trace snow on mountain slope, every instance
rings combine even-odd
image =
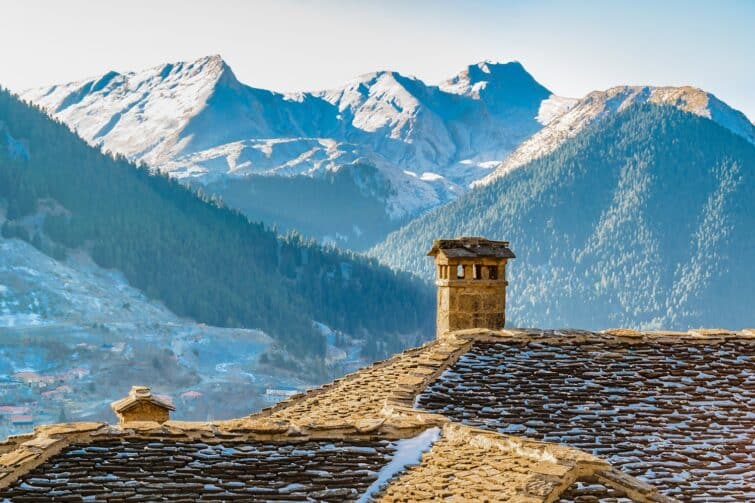
[[[170,64],[142,71],[123,74],[112,71],[98,78],[24,92],[21,97],[43,106],[47,111],[70,126],[83,138],[108,150],[151,163],[159,164],[167,159],[179,140],[179,134],[191,118],[199,113],[226,68],[219,58],[208,58],[191,64],[184,63]]]
[[[102,269],[82,254],[57,262],[22,240],[0,238],[0,333],[3,343],[0,349],[0,377],[6,380],[19,378],[18,372],[54,379],[54,384],[24,387],[21,395],[6,387],[0,395],[2,403],[25,408],[36,424],[55,422],[63,413],[68,420],[112,421],[112,413],[108,405],[114,396],[121,396],[129,382],[146,382],[174,399],[180,406],[177,414],[179,419],[206,420],[210,410],[219,417],[237,417],[265,406],[265,387],[311,385],[316,383],[290,377],[288,372],[273,372],[258,363],[258,357],[272,345],[272,339],[259,330],[211,327],[180,318],[127,283],[120,273]],[[32,425],[15,425],[5,421],[0,424],[0,435],[30,432]],[[181,400],[187,391],[192,393],[191,400]]]
[[[551,95],[548,99],[544,100],[541,104],[537,117],[538,122],[545,126],[571,109],[575,104],[579,102],[579,99],[562,97],[554,95]]]
[[[65,263],[53,259],[21,240],[0,238],[0,327],[42,326],[62,322],[73,323],[122,322],[179,323],[179,318],[159,304],[149,302],[142,293],[131,287],[118,273],[101,270],[85,256],[70,257]]]
[[[158,167],[178,156],[231,142],[252,138],[265,138],[301,134],[303,128],[291,112],[301,104],[290,100],[279,94],[248,87],[238,82],[230,69],[219,56],[212,56],[189,63],[168,64],[142,71],[123,74],[110,72],[99,78],[24,92],[21,97],[40,105],[57,118],[68,124],[84,139],[107,150],[123,154],[132,159],[144,161]]]
[[[445,202],[465,191],[469,183],[484,176],[522,141],[541,128],[549,109],[568,106],[535,81],[519,63],[496,64],[487,62],[471,66],[437,87],[394,72],[381,71],[363,75],[334,90],[284,94],[249,87],[239,82],[219,55],[193,61],[168,64],[137,72],[123,73],[111,72],[94,79],[26,91],[20,96],[45,108],[53,116],[68,124],[90,143],[147,163],[178,178],[192,178],[202,183],[251,175],[316,176],[360,163],[375,166],[392,188],[385,201],[387,215],[396,220],[412,216]]]
[[[547,118],[548,112],[541,112],[546,126],[524,142],[486,177],[478,181],[473,185],[485,185],[513,170],[531,161],[555,151],[564,141],[575,136],[591,123],[623,110],[635,103],[650,103],[673,106],[683,111],[710,119],[755,144],[755,126],[740,112],[730,107],[711,94],[693,87],[658,87],[620,86],[603,91],[595,91],[570,106],[560,113],[553,114],[555,118]],[[547,110],[550,106],[543,102],[543,108]]]

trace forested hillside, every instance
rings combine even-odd
[[[431,263],[421,255],[438,236],[477,235],[509,240],[518,258],[510,264],[510,291],[507,317],[513,325],[560,326],[599,328],[616,325],[683,329],[700,325],[736,328],[752,323],[752,307],[755,303],[755,146],[712,121],[668,107],[646,104],[633,106],[599,124],[595,124],[548,155],[411,222],[370,252],[384,263],[431,278]]]
[[[246,217],[194,193],[167,177],[156,175],[121,158],[108,157],[75,136],[66,126],[53,121],[39,110],[26,105],[4,90],[0,90],[0,197],[9,217],[2,234],[26,239],[52,254],[62,256],[68,248],[85,248],[100,266],[121,270],[132,285],[159,300],[176,313],[211,325],[260,328],[271,334],[284,347],[298,354],[323,355],[325,346],[322,336],[312,328],[312,319],[368,339],[371,347],[395,350],[399,334],[431,330],[433,301],[430,287],[404,274],[397,274],[369,259],[320,247],[295,236],[281,237],[260,223],[249,222]]]

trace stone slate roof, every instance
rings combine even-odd
[[[609,340],[574,344],[554,342],[497,342],[476,344],[417,399],[420,407],[465,423],[499,431],[572,446],[599,456],[625,472],[653,484],[667,495],[686,500],[723,501],[755,501],[755,343],[743,340],[728,340],[710,344],[671,344],[642,342],[619,344]]]
[[[398,471],[379,489],[369,488],[376,501],[449,500],[523,502],[581,501],[677,502],[672,496],[710,501],[752,500],[752,347],[755,345],[755,329],[734,332],[708,329],[685,333],[614,331],[460,330],[244,418],[213,422],[129,421],[114,426],[104,423],[64,423],[37,427],[34,432],[0,441],[0,499],[82,501],[87,491],[100,491],[99,484],[119,492],[128,485],[138,489],[132,500],[155,500],[156,490],[175,491],[178,483],[187,485],[178,501],[210,500],[223,493],[227,500],[247,498],[256,489],[268,499],[307,496],[311,500],[327,500],[331,495],[320,492],[320,476],[338,479],[341,456],[351,457],[348,445],[369,447],[353,469],[350,487],[336,485],[339,500],[361,494],[380,466]],[[384,464],[396,447],[396,459],[404,446],[436,427],[440,438],[414,453],[422,458],[413,466]],[[330,444],[346,446],[336,464],[329,457],[317,457]],[[689,459],[690,477],[676,476],[681,492],[675,492],[668,480]],[[618,411],[623,429],[610,424],[606,406],[626,406]],[[577,423],[574,426],[553,429],[558,419],[565,413]],[[476,375],[460,381],[455,377],[474,367]],[[88,499],[119,501],[113,493]],[[663,365],[673,366],[674,372],[655,375]],[[280,485],[295,478],[305,487]],[[80,481],[59,489],[65,477]],[[631,475],[636,472],[668,493]],[[298,473],[294,468],[308,462],[311,469]],[[520,415],[506,416],[506,402]],[[567,372],[561,368],[570,358],[577,358]],[[499,352],[512,367],[502,370]],[[648,472],[655,454],[661,462]],[[697,380],[713,380],[716,389]],[[296,446],[308,445],[305,456]],[[480,394],[475,385],[490,387]],[[647,405],[630,406],[633,399]],[[639,359],[631,351],[644,350]],[[101,474],[102,469],[114,471],[111,475]],[[58,496],[57,490],[72,492]]]
[[[619,492],[612,488],[598,482],[577,482],[561,495],[557,501],[559,503],[593,503],[597,502],[626,503],[632,503],[632,499],[624,496]]]
[[[462,237],[460,238],[435,240],[431,249],[427,255],[432,256],[443,254],[450,258],[499,258],[503,259],[516,258],[509,246],[509,242],[505,241],[494,241],[478,237]]]
[[[492,494],[495,501],[538,501],[558,492],[560,486],[566,484],[581,470],[588,472],[607,467],[596,458],[582,454],[575,456],[573,452],[544,449],[542,444],[452,425],[446,428],[442,437],[423,458],[421,464],[411,467],[399,476],[399,480],[386,488],[380,500],[384,502],[431,501],[449,500],[456,501],[491,501]]]
[[[215,444],[175,442],[151,442],[144,439],[72,445],[26,475],[9,488],[0,491],[0,500],[6,498],[13,502],[64,501],[106,500],[111,501],[313,501],[354,501],[377,477],[377,473],[393,454],[393,445],[386,441],[346,442],[260,442]]]

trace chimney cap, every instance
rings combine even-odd
[[[139,385],[133,385],[129,394],[136,397],[151,397],[151,388],[147,386]]]
[[[141,385],[134,385],[127,396],[111,403],[112,409],[117,413],[125,412],[140,403],[150,403],[158,407],[171,411],[175,410],[174,405],[168,401],[160,397],[152,395],[150,387]]]
[[[450,258],[479,258],[483,257],[507,259],[517,257],[509,247],[509,241],[500,241],[490,240],[483,237],[459,237],[452,239],[441,239],[435,240],[431,249],[427,255],[434,257],[441,253]]]

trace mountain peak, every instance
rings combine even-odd
[[[199,58],[196,62],[213,62],[225,64],[225,62],[221,55],[216,53]]]
[[[498,76],[508,73],[509,75],[518,74],[523,74],[530,75],[519,61],[499,62],[491,60],[485,60],[468,66],[466,70],[471,76],[473,75],[482,80],[490,79],[490,76]]]
[[[409,76],[405,76],[398,72],[393,70],[381,70],[362,74],[361,74],[347,82],[344,87],[356,87],[360,85],[371,86],[378,82],[394,82],[398,83],[403,80],[416,80],[416,78]]]
[[[225,76],[235,81],[235,77],[230,67],[220,55],[216,54],[214,55],[204,56],[193,61],[181,61],[157,66],[147,70],[144,73],[156,75],[163,80],[170,78],[192,78],[199,76],[216,81]]]
[[[209,55],[190,61],[178,61],[155,66],[141,70],[128,72],[124,76],[130,88],[138,88],[146,85],[151,88],[162,83],[170,86],[190,84],[194,85],[213,86],[224,78],[231,83],[237,82],[232,70],[220,55]]]
[[[731,107],[712,94],[702,89],[691,86],[636,86],[624,85],[610,88],[604,91],[595,91],[591,93],[583,100],[587,105],[609,111],[620,111],[637,102],[646,102],[658,105],[672,106],[682,111],[710,119],[716,122],[751,142],[755,144],[755,127],[743,113]]]
[[[634,104],[643,103],[673,107],[683,112],[706,118],[755,144],[755,127],[743,113],[729,106],[707,91],[691,86],[665,86],[661,87],[622,85],[603,90],[593,91],[583,98],[563,108],[562,112],[546,122],[545,127],[523,142],[489,175],[474,184],[485,185],[521,166],[552,152],[559,146],[585,129],[591,123],[621,112]]]
[[[230,67],[224,59],[219,54],[215,54],[200,58],[191,63],[194,67],[205,69],[209,71],[216,71],[220,72],[231,71]]]
[[[321,97],[327,101],[338,106],[341,112],[347,109],[354,111],[363,105],[371,96],[377,99],[388,97],[398,100],[411,107],[408,103],[414,101],[413,91],[424,85],[414,77],[407,77],[395,71],[387,70],[381,70],[362,74],[348,81],[341,87],[312,93],[316,96]]]
[[[161,145],[155,138],[177,139],[178,131],[183,130],[190,121],[206,107],[206,102],[218,88],[233,89],[242,87],[230,68],[219,54],[202,57],[192,61],[180,61],[124,73],[111,71],[101,76],[82,81],[25,91],[21,96],[38,104],[65,121],[77,118],[75,128],[77,133],[90,143],[102,145],[109,150],[152,163],[163,161],[174,143]],[[150,134],[132,134],[146,123],[150,124]]]
[[[504,97],[515,95],[519,98],[526,96],[544,99],[552,93],[536,81],[520,62],[516,61],[501,63],[486,60],[471,65],[454,76],[441,83],[438,87],[445,92],[467,96],[482,100],[485,95],[490,95],[490,101],[499,100]]]

